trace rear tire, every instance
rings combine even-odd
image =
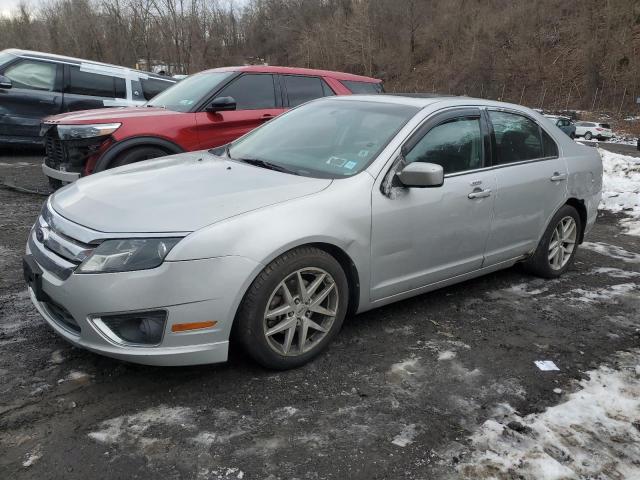
[[[539,243],[535,252],[524,264],[526,270],[535,275],[545,278],[557,278],[570,268],[574,260],[582,227],[580,216],[575,208],[569,205],[563,205],[552,218]]]
[[[349,295],[347,277],[338,261],[325,251],[312,247],[300,247],[285,253],[269,264],[257,277],[247,291],[237,314],[234,327],[234,334],[244,349],[253,359],[264,367],[281,370],[293,368],[303,365],[322,352],[339,332],[347,311]],[[299,288],[301,281],[305,290]]]
[[[142,146],[140,147],[136,147],[126,151],[120,155],[113,161],[111,163],[108,168],[114,168],[139,162],[141,161],[168,155],[167,151],[161,148],[153,146]]]

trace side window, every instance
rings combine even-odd
[[[346,87],[354,94],[378,94],[383,92],[382,83],[378,82],[371,82],[349,81],[340,81]]]
[[[149,100],[169,87],[174,84],[171,82],[165,81],[153,78],[146,79],[140,79],[142,87],[143,95],[146,100]]]
[[[543,150],[544,157],[558,157],[559,153],[557,145],[555,142],[547,132],[541,129],[542,138]]]
[[[324,96],[335,96],[335,92],[332,89],[327,83],[324,79],[321,80],[323,91]]]
[[[127,97],[126,90],[126,83],[124,79],[122,78],[114,78],[115,86],[115,97],[118,98],[125,98]]]
[[[536,123],[521,115],[504,112],[494,111],[489,111],[489,116],[494,128],[496,144],[496,164],[505,164],[534,159],[543,157],[543,151],[539,127]]]
[[[80,71],[80,67],[74,66],[69,66],[69,75],[68,82],[65,88],[65,93],[111,98],[115,98],[115,80],[113,76]]]
[[[417,162],[435,163],[442,166],[445,174],[480,168],[483,166],[483,141],[479,118],[462,117],[450,120],[431,129],[424,136],[405,156],[406,163]]]
[[[316,77],[309,77],[301,76],[285,75],[283,77],[289,101],[289,106],[293,107],[314,99],[319,98],[324,96],[323,88],[321,79]]]
[[[230,96],[235,99],[237,110],[271,109],[276,107],[273,76],[269,74],[250,74],[241,76],[224,89],[218,95],[219,97]]]
[[[19,88],[44,91],[55,91],[55,83],[58,65],[54,63],[29,60],[23,60],[10,66],[5,70],[4,75],[11,80],[15,88]]]

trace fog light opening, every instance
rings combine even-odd
[[[151,346],[160,344],[162,339],[165,327],[167,314],[165,310],[157,311],[141,312],[125,314],[107,315],[94,319],[94,323],[103,334],[116,343],[132,345]]]

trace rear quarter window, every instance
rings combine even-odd
[[[150,78],[146,79],[141,79],[143,95],[146,100],[150,100],[151,99],[174,84],[174,82],[166,81],[154,78]]]
[[[353,93],[356,94],[376,94],[383,93],[383,87],[381,82],[375,82],[377,83],[370,82],[348,81],[341,81],[341,83]]]

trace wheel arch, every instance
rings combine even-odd
[[[246,284],[234,307],[233,324],[235,326],[235,320],[240,310],[245,297],[251,286],[263,270],[273,261],[280,256],[298,248],[311,247],[324,251],[337,260],[345,273],[349,287],[349,302],[347,310],[347,315],[352,315],[356,313],[358,309],[361,295],[360,292],[360,276],[355,263],[345,250],[334,244],[321,241],[312,241],[291,246],[282,251],[275,252],[267,258],[261,263],[262,267],[253,272],[250,279]],[[234,327],[232,325],[232,333]]]
[[[578,239],[578,243],[581,244],[584,239],[584,232],[586,227],[587,219],[587,210],[584,201],[573,197],[567,200],[564,204],[574,207],[577,211],[581,221],[581,226]]]
[[[94,169],[95,173],[108,169],[111,163],[120,155],[133,148],[151,146],[160,148],[164,150],[169,154],[176,154],[186,152],[183,148],[177,144],[169,140],[163,138],[151,136],[143,136],[130,138],[120,141],[111,146],[98,160]]]
[[[324,251],[336,259],[343,269],[347,278],[349,286],[349,302],[347,311],[347,315],[353,315],[358,309],[360,298],[360,277],[356,265],[349,255],[341,248],[333,244],[321,242],[300,245],[300,247],[314,247]]]

